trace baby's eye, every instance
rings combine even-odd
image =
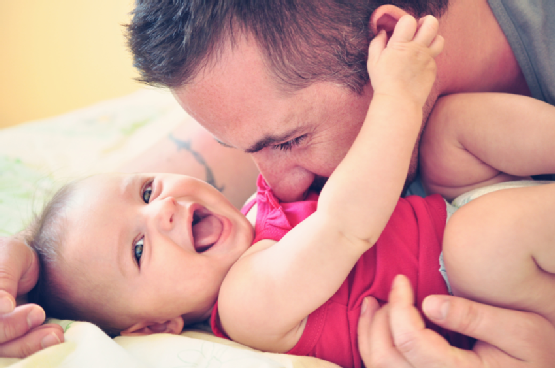
[[[151,198],[152,192],[152,185],[153,181],[151,180],[150,180],[142,187],[142,191],[141,195],[144,202],[147,204],[149,203]]]
[[[133,250],[134,256],[138,265],[140,266],[141,262],[141,258],[143,253],[144,241],[144,237],[143,237],[136,242],[133,247],[134,248]]]

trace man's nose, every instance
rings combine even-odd
[[[282,202],[291,202],[303,200],[314,179],[314,174],[297,164],[288,160],[269,160],[267,156],[263,155],[253,155],[254,160],[259,170],[274,193]]]

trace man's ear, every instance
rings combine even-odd
[[[145,321],[137,323],[130,327],[120,333],[121,336],[137,336],[148,335],[156,333],[162,333],[179,334],[182,332],[184,325],[184,321],[181,316],[175,318],[164,321]]]
[[[381,30],[385,30],[389,37],[391,36],[396,25],[400,18],[408,13],[404,10],[396,6],[388,4],[389,5],[383,5],[377,8],[372,14],[370,20],[370,28],[373,34],[373,35],[377,35]]]

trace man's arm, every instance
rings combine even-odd
[[[237,208],[241,208],[247,198],[255,192],[258,170],[249,155],[241,151],[223,146],[214,139],[211,134],[191,118],[187,120],[168,135],[120,168],[123,172],[168,172],[189,175],[203,180],[211,184],[223,193]]]
[[[372,299],[365,302],[366,308],[362,311],[358,328],[359,349],[366,368],[425,368],[429,367],[468,368],[502,367],[507,368],[552,368],[555,361],[555,329],[545,318],[533,313],[508,310],[474,302],[458,297],[444,295],[428,296],[423,303],[423,310],[427,317],[437,325],[476,338],[477,342],[472,350],[462,350],[451,346],[436,332],[426,329],[421,315],[415,307],[410,283],[403,277],[398,277],[394,283],[387,305],[379,309],[376,301]]]
[[[525,96],[497,93],[471,93],[445,96],[438,100],[431,114],[422,138],[420,148],[420,164],[422,181],[428,193],[438,193],[449,199],[453,198],[474,188],[509,180],[516,180],[533,175],[548,174],[555,173],[555,157],[553,150],[555,139],[555,107],[544,102]]]

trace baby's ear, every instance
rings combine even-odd
[[[164,321],[145,321],[137,323],[130,327],[120,333],[121,336],[137,336],[148,335],[156,333],[162,333],[179,334],[182,332],[184,325],[184,321],[181,316],[175,318]]]

